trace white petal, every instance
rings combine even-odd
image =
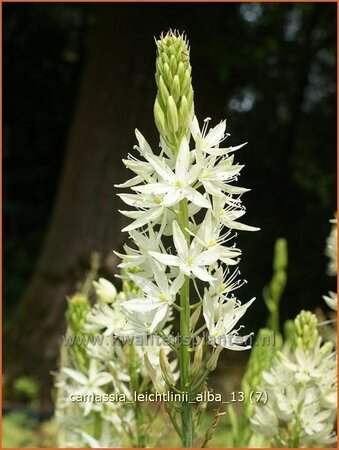
[[[108,373],[101,373],[103,374],[99,374],[97,379],[96,380],[95,385],[98,386],[102,386],[108,384],[112,382],[112,375]]]
[[[210,203],[202,194],[190,187],[187,187],[185,190],[187,197],[191,202],[200,207],[205,208],[211,208],[211,204]]]
[[[134,171],[137,175],[139,175],[144,179],[149,178],[152,173],[154,173],[154,168],[146,161],[142,161],[135,159],[129,159],[125,160],[124,158],[123,162],[127,169]]]
[[[181,141],[176,161],[175,170],[176,176],[180,179],[185,179],[186,175],[188,171],[190,157],[189,146],[186,138],[184,136]]]
[[[223,191],[225,184],[217,181],[212,182],[207,180],[202,180],[203,185],[206,191],[206,192],[215,197],[219,197],[223,196]]]
[[[158,291],[167,292],[169,287],[167,277],[163,270],[162,266],[156,262],[155,261],[153,265],[152,263],[152,268],[154,276]]]
[[[324,301],[325,301],[330,308],[336,311],[337,309],[337,294],[331,291],[330,291],[328,296],[324,295],[323,296]]]
[[[213,334],[214,330],[214,302],[211,298],[209,293],[205,288],[205,293],[203,299],[203,314],[207,327],[209,334]]]
[[[233,146],[226,148],[212,148],[206,149],[206,153],[217,156],[221,156],[235,151],[241,148],[247,144],[247,142],[244,143],[237,146]]]
[[[189,171],[186,177],[186,181],[187,185],[190,185],[194,183],[197,179],[202,169],[202,168],[197,162]]]
[[[213,249],[209,250],[208,250],[201,253],[194,259],[194,263],[197,265],[207,265],[214,264],[219,258],[219,252],[215,251]]]
[[[86,444],[88,444],[90,448],[101,448],[101,443],[97,440],[91,436],[87,433],[81,430],[80,433]]]
[[[119,184],[115,184],[114,187],[121,188],[126,188],[134,186],[142,182],[143,180],[141,176],[137,176],[130,179],[123,183]]]
[[[227,265],[237,265],[239,263],[239,259],[234,259],[221,256],[219,256],[220,261],[224,262]]]
[[[170,290],[171,295],[175,295],[179,290],[182,286],[184,281],[184,277],[183,274],[180,273],[177,278],[173,281],[171,285]]]
[[[225,184],[224,188],[222,189],[226,192],[236,195],[240,195],[242,194],[250,191],[250,189],[246,188],[239,187],[237,186],[233,186],[229,184]]]
[[[138,211],[132,210],[118,210],[119,212],[127,217],[132,219],[136,219],[140,216],[141,212],[137,210]]]
[[[177,256],[161,253],[159,252],[149,251],[149,254],[162,263],[169,266],[179,266],[181,262],[179,258]]]
[[[233,343],[231,339],[229,343],[228,344],[229,339],[227,337],[223,339],[223,337],[221,337],[216,339],[216,343],[221,346],[230,350],[237,351],[242,351],[247,350],[251,348],[251,345],[239,345],[234,342]],[[241,341],[244,342],[253,334],[251,332],[251,334],[244,336],[241,337]],[[237,336],[238,339],[241,336]]]
[[[236,307],[230,311],[225,314],[224,318],[225,332],[228,333],[233,329],[236,324],[245,313],[249,306],[254,302],[255,298],[252,298],[251,300],[244,304],[239,307]]]
[[[191,122],[190,127],[191,133],[194,140],[195,142],[197,138],[197,137],[202,135],[201,134],[201,133],[198,121],[196,116],[195,115]]]
[[[244,231],[259,231],[260,229],[260,228],[243,224],[238,222],[232,221],[225,221],[226,226],[232,229],[236,229]]]
[[[125,232],[133,230],[143,226],[148,223],[154,221],[160,217],[162,213],[162,207],[158,208],[151,209],[143,214],[143,215],[129,225],[123,228],[121,232]]]
[[[188,254],[188,248],[186,240],[177,222],[175,221],[174,220],[172,227],[173,225],[173,240],[174,244],[179,256],[183,259],[187,259],[186,258]]]
[[[226,161],[225,162],[218,165],[211,171],[211,174],[210,179],[214,179],[224,181],[228,180],[238,174],[244,166],[242,165],[235,165],[229,166]]]
[[[161,183],[150,183],[141,186],[133,187],[132,186],[132,190],[142,193],[147,194],[163,194],[167,192],[169,188],[167,184]]]
[[[160,158],[153,155],[146,155],[146,158],[151,164],[154,168],[158,175],[162,178],[167,182],[169,183],[174,180],[174,175],[170,168],[163,162]]]
[[[62,371],[64,373],[79,383],[84,385],[87,384],[88,380],[87,377],[80,372],[77,371],[69,368],[63,368]]]
[[[142,312],[146,312],[151,311],[159,307],[159,302],[157,301],[152,301],[152,299],[146,298],[138,298],[123,302],[122,301],[121,305],[123,308],[129,311]]]
[[[166,315],[168,311],[168,305],[163,304],[160,308],[159,307],[152,321],[152,323],[149,330],[151,334],[152,333],[153,333],[166,316]]]
[[[90,412],[92,408],[92,402],[88,401],[82,403],[84,410],[84,416],[87,416]]]
[[[119,196],[123,202],[130,206],[136,207],[140,207],[144,206],[143,197],[139,194],[117,194],[118,198]]]
[[[206,140],[208,143],[209,148],[214,146],[220,143],[220,141],[224,138],[226,127],[226,121],[223,121],[209,131],[207,137],[206,135]]]
[[[141,154],[144,156],[146,154],[153,154],[152,150],[150,146],[144,137],[139,131],[140,130],[135,129],[135,134],[138,141],[140,153]]]
[[[184,198],[184,192],[180,189],[175,189],[167,187],[167,192],[163,199],[162,204],[167,207],[169,207],[173,206],[178,203],[178,202]]]
[[[210,282],[216,279],[206,271],[208,270],[198,266],[193,266],[191,269],[195,276],[201,280],[203,281]]]

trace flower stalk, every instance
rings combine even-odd
[[[137,397],[135,401],[134,410],[135,414],[136,430],[136,446],[139,448],[144,448],[146,445],[145,434],[143,428],[143,413],[140,402]],[[139,380],[138,365],[138,358],[135,347],[132,342],[129,346],[130,375],[131,385],[133,392],[139,392],[140,386]]]
[[[189,49],[185,38],[174,32],[169,32],[166,36],[162,36],[157,42],[158,53],[156,64],[156,79],[158,91],[154,107],[154,113],[156,125],[161,136],[177,157],[182,138],[188,138],[190,133],[189,125],[194,113],[193,90],[191,80],[191,68],[189,60]],[[179,358],[180,374],[180,388],[182,393],[187,395],[189,400],[191,396],[191,359],[189,342],[191,337],[190,330],[190,278],[186,274],[179,294],[180,300],[180,334],[181,338]],[[182,426],[181,435],[183,447],[193,447],[193,426],[192,407],[190,401],[182,401],[181,407],[181,422]],[[189,248],[190,242],[188,211],[188,200],[183,198],[180,202],[180,210],[178,216],[178,224]]]
[[[187,392],[189,401],[184,401],[181,406],[182,430],[182,445],[189,448],[193,446],[193,426],[192,409],[190,401],[191,399],[191,370],[190,351],[189,353],[190,346],[188,343],[190,340],[190,298],[190,280],[188,276],[185,276],[184,282],[180,294],[180,304],[181,308],[180,317],[180,333],[181,337],[180,356],[181,384],[181,389],[183,393]],[[190,244],[190,236],[187,230],[189,225],[188,220],[188,213],[187,200],[185,199],[180,202],[181,224],[181,229],[188,245]]]

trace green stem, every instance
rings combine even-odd
[[[135,417],[137,433],[136,434],[136,441],[135,443],[137,448],[142,448],[146,447],[145,435],[143,429],[143,412],[141,408],[140,402],[136,399],[134,406]],[[131,386],[133,391],[138,392],[140,387],[139,384],[138,365],[136,352],[134,344],[130,344],[130,362],[131,360],[130,368],[130,372]]]
[[[178,351],[179,345],[176,345],[172,343],[169,336],[165,335],[165,334],[162,330],[158,330],[157,334],[162,338],[164,343],[170,347],[171,349],[177,353],[178,353]]]
[[[294,428],[292,435],[292,444],[294,448],[299,448],[300,441],[301,427],[301,423],[300,416],[303,405],[303,403],[300,403],[297,410],[295,423]]]
[[[202,305],[202,301],[200,301],[198,302],[190,305],[190,309],[193,309],[191,310],[195,309],[201,305]]]
[[[172,424],[179,437],[181,438],[182,434],[176,419],[175,414],[175,410],[173,410],[173,415],[172,412],[170,409],[172,405],[170,405],[168,409],[167,407],[167,412],[170,418]]]
[[[207,326],[206,324],[203,324],[200,328],[193,333],[192,337],[195,338],[197,336],[208,327]]]
[[[192,392],[196,392],[201,388],[203,384],[206,380],[210,374],[210,371],[206,369],[204,373],[203,373],[199,379],[194,385],[192,388]]]
[[[100,440],[101,436],[102,425],[102,421],[100,413],[100,412],[95,411],[97,412],[94,412],[94,435],[95,439]]]
[[[190,310],[189,295],[190,281],[188,276],[185,276],[185,280],[180,292],[180,305],[181,309],[180,316],[180,335],[181,339],[180,350],[180,361],[181,391],[187,393],[189,401],[190,400],[190,364],[191,364],[189,351],[190,345]],[[184,448],[189,448],[193,446],[193,430],[192,405],[187,401],[183,401],[181,407],[182,431],[182,444]],[[186,230],[189,224],[188,219],[188,209],[187,200],[185,199],[180,202],[180,210],[181,214],[180,219],[180,227],[189,245],[190,238],[189,234]]]

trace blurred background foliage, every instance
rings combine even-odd
[[[244,301],[256,295],[257,300],[246,318],[250,329],[262,327],[267,319],[262,290],[271,277],[274,242],[279,236],[287,239],[289,250],[288,279],[281,310],[281,321],[293,317],[303,308],[324,307],[321,295],[334,287],[335,281],[326,276],[325,240],[330,230],[329,220],[336,209],[336,5],[328,3],[118,4],[3,4],[3,84],[4,90],[3,129],[3,191],[4,237],[3,256],[5,333],[18,325],[16,314],[36,266],[44,242],[55,238],[55,234],[45,236],[53,220],[53,206],[65,177],[65,161],[73,146],[69,140],[80,103],[85,101],[81,88],[89,57],[90,39],[93,28],[100,34],[100,20],[105,20],[120,37],[124,47],[116,51],[114,39],[104,44],[113,47],[107,62],[119,74],[126,65],[137,80],[147,80],[150,90],[138,89],[124,101],[125,91],[113,107],[122,111],[122,124],[113,132],[129,136],[129,143],[134,144],[133,129],[146,121],[150,124],[148,138],[154,146],[157,141],[152,109],[156,88],[154,81],[155,47],[153,37],[170,27],[185,31],[190,39],[196,112],[199,120],[211,115],[213,124],[227,117],[230,145],[248,141],[248,145],[235,156],[244,165],[240,185],[252,188],[243,200],[248,210],[246,223],[262,227],[259,233],[240,233],[238,243],[244,254],[240,268],[248,282],[239,294]],[[105,241],[104,248],[90,250],[109,253],[123,242],[117,238],[123,218],[117,217],[118,202],[113,187],[113,165],[108,185],[109,213],[92,217],[93,223],[111,226],[111,240]],[[108,149],[116,161],[120,179],[127,179],[128,173],[120,169],[120,160],[132,147],[118,148],[118,144]],[[94,170],[85,176],[74,167],[73,176],[86,186],[89,176],[100,183],[103,174]],[[100,73],[97,84],[92,76],[92,101],[100,87]],[[102,148],[84,148],[84,154],[100,155]],[[111,90],[117,92],[123,88],[112,79]],[[144,101],[147,114],[135,111]],[[60,253],[67,250],[65,242],[59,241]],[[47,301],[36,294],[36,303]],[[132,110],[133,120],[129,120],[128,107]],[[102,133],[113,133],[109,125]],[[92,232],[100,235],[100,225]],[[84,202],[84,221],[88,205]],[[100,106],[104,94],[96,100]],[[28,327],[31,316],[25,315]],[[61,281],[56,276],[50,283]],[[94,101],[88,108],[95,108]]]

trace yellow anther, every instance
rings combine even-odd
[[[169,296],[162,292],[161,291],[159,298],[161,301],[167,303],[169,300]]]

